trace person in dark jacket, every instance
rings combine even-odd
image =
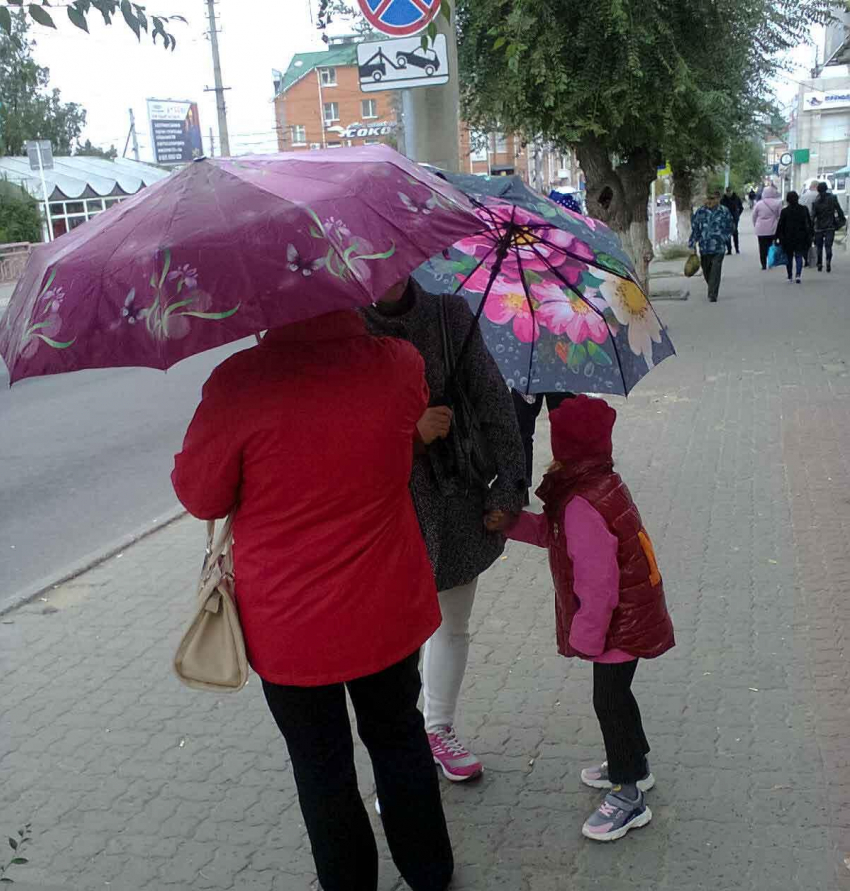
[[[749,209],[752,211],[757,197],[756,192],[751,188],[748,194],[749,205]]]
[[[375,335],[405,339],[424,357],[431,406],[439,406],[445,402],[447,379],[441,337],[441,300],[445,300],[447,323],[455,357],[459,358],[468,334],[473,331],[461,363],[459,378],[475,411],[495,463],[497,475],[489,490],[466,488],[447,468],[442,445],[431,446],[414,459],[410,485],[416,512],[436,578],[443,622],[425,646],[422,666],[425,722],[433,757],[447,779],[459,783],[481,775],[481,762],[459,739],[455,729],[455,715],[467,663],[469,644],[469,623],[479,575],[498,559],[505,547],[504,535],[486,530],[482,519],[492,510],[520,511],[526,490],[524,453],[509,389],[488,350],[466,301],[460,296],[428,294],[412,278],[397,292],[362,312],[368,329]]]
[[[610,790],[597,811],[584,823],[583,835],[598,841],[612,841],[649,822],[652,816],[643,794],[655,784],[647,760],[649,749],[638,704],[630,688],[639,660],[658,657],[675,645],[674,633],[652,544],[627,487],[613,468],[612,432],[617,412],[602,399],[581,395],[566,401],[550,415],[553,463],[537,493],[544,503],[544,514],[522,513],[519,518],[497,517],[491,521],[515,540],[547,548],[555,589],[556,632],[559,652],[565,656],[582,658],[593,663],[593,702],[602,733],[607,761],[581,771],[582,781],[595,789]]]
[[[729,210],[733,221],[733,228],[731,237],[727,242],[727,255],[731,255],[733,240],[736,254],[740,254],[739,243],[739,229],[738,231],[739,220],[743,212],[743,203],[737,193],[727,186],[723,197],[720,203]]]
[[[818,184],[818,197],[814,202],[811,209],[813,222],[815,243],[817,250],[817,265],[818,271],[823,271],[823,262],[824,248],[826,253],[826,272],[831,273],[835,232],[846,224],[846,219],[837,198],[833,194],[829,193],[827,183],[822,182]]]
[[[800,285],[803,265],[812,243],[813,231],[811,216],[805,206],[800,203],[799,196],[796,191],[789,191],[786,197],[787,204],[780,214],[776,234],[776,240],[782,247],[786,255],[786,264],[788,281],[792,282],[792,266],[796,257],[796,282]]]

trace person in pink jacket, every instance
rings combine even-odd
[[[752,217],[756,235],[758,239],[760,260],[762,269],[767,270],[768,252],[775,239],[782,207],[782,202],[778,191],[771,185],[764,189],[761,200],[756,203]]]
[[[644,795],[655,783],[646,758],[649,748],[631,686],[639,658],[655,658],[674,646],[674,634],[652,545],[628,489],[612,466],[612,432],[617,413],[603,399],[580,396],[567,400],[550,415],[553,454],[555,459],[537,492],[545,507],[542,516],[523,511],[517,519],[506,515],[491,516],[485,521],[505,530],[509,538],[547,548],[555,587],[556,627],[559,652],[565,656],[577,656],[594,663],[593,701],[605,744],[607,761],[582,771],[581,781],[594,788],[609,790],[598,809],[585,822],[581,833],[599,842],[619,839],[632,829],[646,825],[653,818]]]

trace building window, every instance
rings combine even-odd
[[[361,113],[363,119],[373,119],[378,117],[377,104],[376,100],[372,99],[367,99],[365,100],[361,100]]]
[[[339,106],[337,102],[329,102],[323,104],[323,113],[324,121],[326,125],[339,121]]]
[[[846,140],[850,135],[850,116],[843,114],[831,114],[821,116],[819,141],[824,142],[833,142]]]
[[[365,139],[364,141],[364,145],[379,145],[383,143],[379,140],[371,139]]]
[[[508,149],[507,139],[507,135],[500,132],[496,134],[496,138],[495,149],[496,153],[507,153]]]
[[[335,141],[333,142],[328,142],[327,144],[327,148],[329,149],[338,148],[342,147],[342,143],[339,141]]]
[[[72,201],[50,201],[50,208],[51,220],[55,237],[70,231],[100,213],[104,210],[130,196],[115,196],[104,198],[90,198]]]
[[[485,162],[488,160],[489,138],[488,134],[476,131],[470,131],[470,160],[474,162]]]
[[[306,144],[306,128],[302,125],[294,125],[290,127],[291,139],[292,145],[301,145]]]
[[[332,67],[319,69],[321,85],[324,86],[337,86],[336,69]]]

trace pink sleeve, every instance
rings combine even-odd
[[[546,548],[548,544],[548,522],[545,514],[536,514],[526,511],[522,511],[513,525],[504,534],[509,539]]]
[[[563,526],[568,554],[573,564],[574,590],[580,604],[571,624],[570,643],[578,652],[588,656],[598,656],[604,652],[611,616],[618,603],[619,589],[618,540],[610,532],[604,519],[588,501],[576,496],[564,507]]]

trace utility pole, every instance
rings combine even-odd
[[[134,112],[132,108],[129,109],[130,125],[130,132],[132,141],[133,153],[134,158],[137,162],[140,161],[140,157],[139,146],[135,121]]]
[[[225,88],[222,84],[222,79],[215,14],[215,0],[207,0],[209,24],[209,34],[212,51],[215,88],[205,88],[205,91],[212,91],[216,93],[216,100],[219,130],[220,148],[221,155],[226,157],[230,155],[230,149],[224,95]]]

